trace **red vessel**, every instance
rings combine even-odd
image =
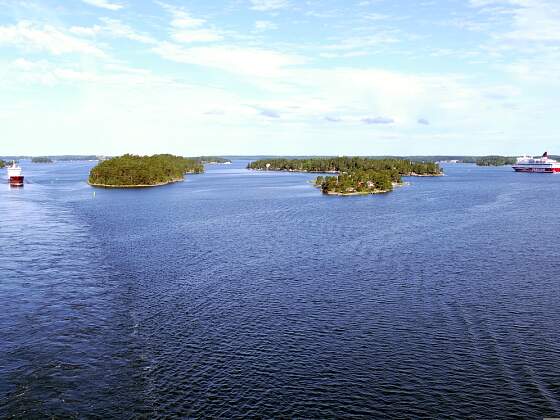
[[[13,161],[12,165],[7,168],[10,186],[19,187],[23,186],[24,184],[24,177],[22,174],[22,169],[17,165],[15,161]]]

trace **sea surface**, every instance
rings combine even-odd
[[[0,418],[161,418],[174,416],[198,418],[269,417],[298,418],[525,418],[560,417],[560,175],[516,174],[509,168],[480,168],[470,165],[446,165],[446,177],[408,179],[410,184],[383,196],[326,197],[309,184],[312,174],[249,172],[243,160],[231,165],[209,165],[205,174],[188,176],[183,183],[143,190],[107,190],[90,188],[85,181],[93,163],[23,164],[27,183],[23,189],[9,189],[4,172],[0,182]]]

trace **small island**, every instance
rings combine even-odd
[[[183,180],[185,175],[191,173],[197,174],[204,172],[204,167],[202,163],[199,159],[176,156],[168,154],[164,154],[149,156],[140,156],[127,154],[122,156],[102,161],[91,170],[88,182],[91,186],[109,188],[139,188],[165,185]]]
[[[0,160],[0,168],[4,168],[6,165],[6,163],[2,160]]]
[[[32,157],[32,163],[55,163],[50,158],[46,157]]]
[[[331,176],[318,176],[314,184],[321,189],[324,194],[335,195],[354,195],[386,193],[392,191],[395,185],[403,185],[402,176],[439,176],[443,174],[438,164],[431,162],[414,162],[403,159],[378,159],[359,157],[340,157],[334,158],[282,159],[262,159],[249,163],[248,169],[259,170],[319,173],[331,173],[337,175]]]

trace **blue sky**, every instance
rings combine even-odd
[[[0,0],[0,154],[131,153],[224,154],[496,154],[542,153],[545,149],[560,155],[559,119],[560,65],[560,2],[554,0],[163,0]]]

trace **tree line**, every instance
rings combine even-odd
[[[33,157],[32,159],[32,163],[54,163],[52,162],[54,161],[47,157]]]
[[[363,157],[332,157],[330,158],[288,159],[281,158],[277,159],[262,159],[254,161],[248,164],[248,169],[261,170],[288,171],[305,172],[333,172],[340,173],[361,170],[395,171],[404,176],[415,175],[437,175],[441,173],[439,165],[433,162],[415,162],[403,159],[375,159]]]
[[[191,158],[200,160],[202,164],[211,163],[218,163],[220,164],[231,163],[231,160],[222,157],[214,156],[202,156],[195,158]]]
[[[477,159],[475,164],[478,166],[498,166],[511,165],[516,162],[516,158],[512,157],[498,156],[485,156]]]

